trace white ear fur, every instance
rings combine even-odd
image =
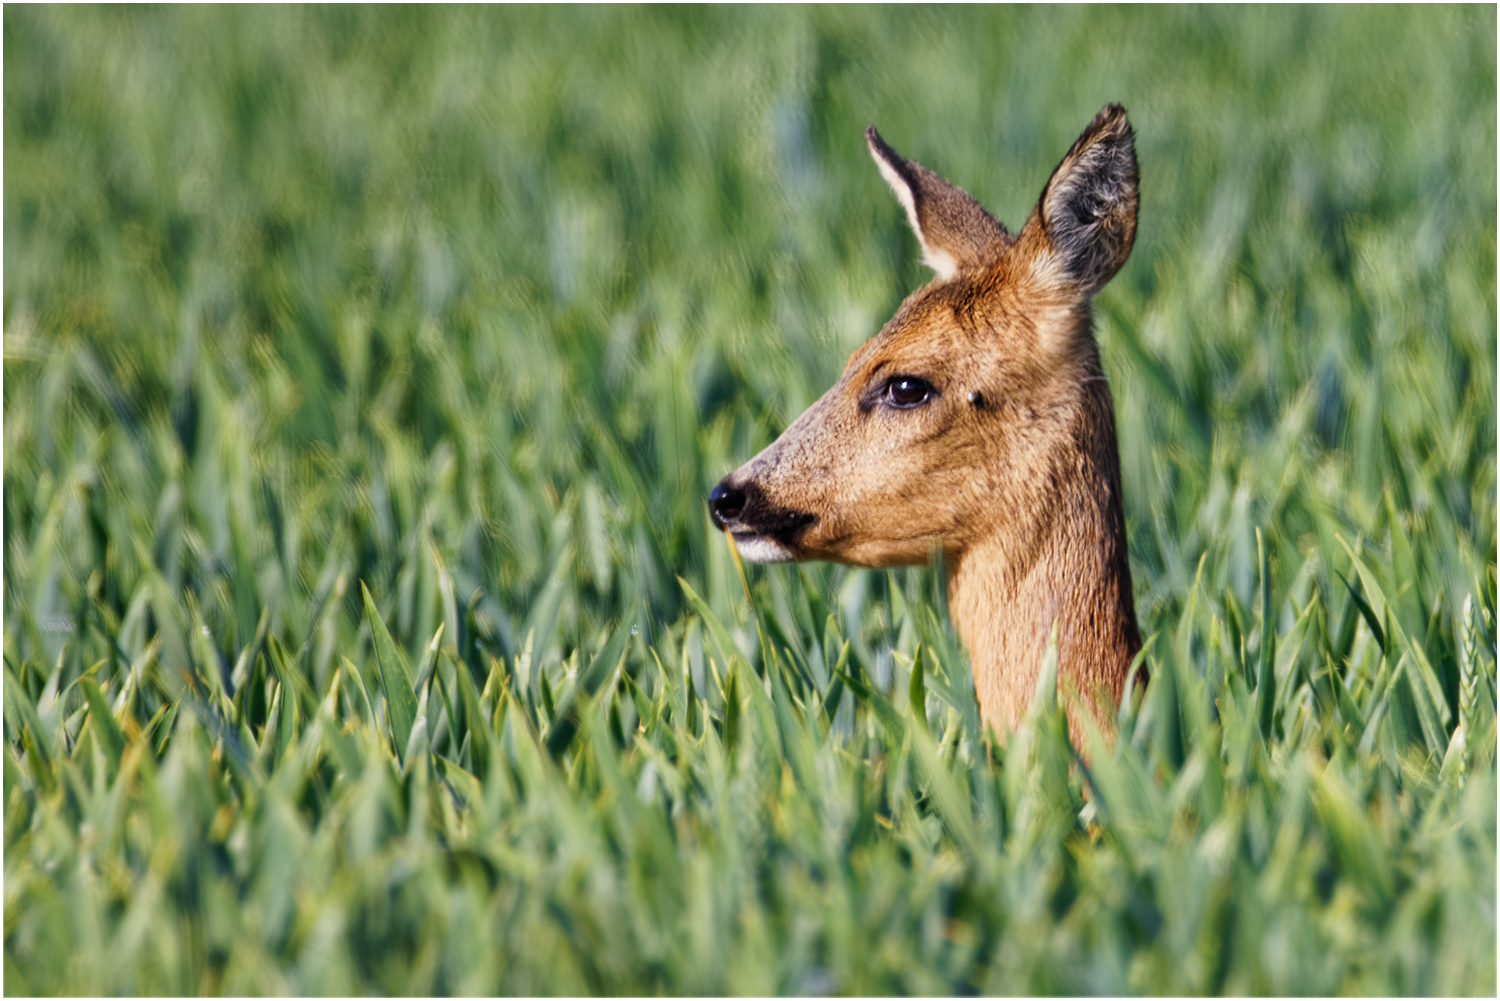
[[[924,235],[917,211],[914,195],[906,181],[885,159],[871,142],[870,148],[872,156],[882,176],[889,184],[906,213],[911,227],[921,244],[924,262],[944,281],[955,276],[959,269],[957,261],[948,253],[929,244]]]

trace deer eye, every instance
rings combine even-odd
[[[897,408],[914,408],[927,402],[933,394],[932,386],[920,378],[908,376],[897,376],[887,384],[886,395],[890,403]]]

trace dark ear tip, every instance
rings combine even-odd
[[[906,161],[885,142],[873,125],[864,130],[867,146],[873,156],[877,161],[885,163],[904,175],[906,168]]]
[[[1125,138],[1133,136],[1133,130],[1129,122],[1126,110],[1121,104],[1110,102],[1096,116],[1085,134],[1095,135],[1110,134],[1116,137]]]

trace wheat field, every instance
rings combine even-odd
[[[1495,994],[1496,984],[1496,29],[1494,8],[85,8],[6,6],[4,20],[4,988],[7,994]],[[1117,407],[1132,569],[1152,682],[1121,711],[1119,741],[1074,748],[1048,694],[1004,742],[987,742],[936,568],[739,567],[705,510],[707,488],[778,435],[927,275],[903,215],[863,148],[866,124],[1018,227],[1070,141],[1109,100],[1129,108],[1141,164],[1140,231],[1132,259],[1095,301],[1096,331]]]

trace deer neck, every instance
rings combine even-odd
[[[1086,390],[1072,438],[1077,448],[1054,466],[1052,476],[1038,478],[1048,486],[1025,499],[1025,508],[1036,516],[1023,532],[1012,523],[999,524],[950,558],[948,585],[950,613],[968,651],[983,719],[999,736],[1016,726],[1032,703],[1038,674],[1054,620],[1058,628],[1059,687],[1070,707],[1069,716],[1075,742],[1083,737],[1080,717],[1071,706],[1084,704],[1107,733],[1113,729],[1110,705],[1120,701],[1129,665],[1140,645],[1127,552],[1112,401],[1102,380]]]

